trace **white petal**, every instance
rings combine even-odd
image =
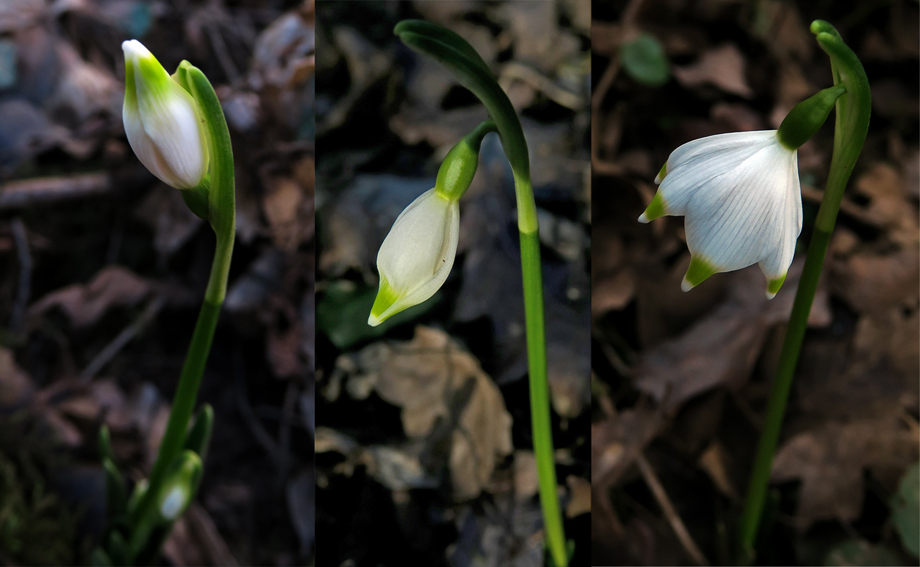
[[[659,190],[665,203],[666,213],[670,215],[687,215],[687,205],[699,189],[705,188],[708,193],[710,187],[735,167],[775,141],[775,131],[758,131],[723,134],[688,142],[674,151],[669,158],[667,175],[661,184]]]
[[[793,251],[795,241],[787,227],[792,210],[789,206],[797,199],[798,190],[795,154],[775,143],[770,143],[710,182],[705,191],[696,192],[687,206],[687,240],[691,253],[698,254],[721,272],[742,268],[773,256],[777,249],[783,250],[791,240]],[[791,172],[795,172],[795,185],[791,186]],[[781,253],[778,260],[785,260]]]
[[[146,133],[153,142],[163,161],[161,165],[167,167],[170,178],[177,182],[173,185],[183,189],[197,186],[206,173],[207,158],[203,153],[203,145],[198,116],[194,109],[195,103],[189,94],[177,84],[170,88],[170,96],[166,98],[147,96],[139,80],[137,88],[140,114]]]
[[[787,180],[788,191],[782,206],[783,210],[781,214],[783,225],[783,232],[781,240],[771,254],[760,261],[760,266],[766,277],[770,280],[782,277],[787,271],[793,260],[796,242],[802,230],[803,217],[800,185],[797,164],[797,154],[793,153]]]
[[[122,44],[126,62],[133,70],[133,84],[125,87],[133,88],[136,104],[129,104],[127,94],[123,114],[123,120],[130,145],[143,164],[157,177],[171,186],[182,189],[197,186],[207,173],[208,159],[204,130],[197,109],[197,103],[179,84],[175,82],[141,43],[130,39]],[[146,61],[146,66],[142,69],[141,61]]]
[[[377,264],[380,275],[398,295],[399,299],[375,318],[379,322],[400,311],[429,299],[445,282],[453,265],[459,240],[459,204],[455,201],[449,201],[435,193],[435,189],[431,189],[420,196],[407,207],[399,216],[382,244],[377,257]]]

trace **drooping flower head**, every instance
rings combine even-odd
[[[767,295],[772,298],[781,286],[794,255],[795,243],[802,229],[802,209],[796,150],[790,150],[780,143],[775,130],[721,134],[700,139],[680,146],[670,156],[656,179],[662,185],[647,210],[638,218],[642,223],[666,215],[686,215],[686,236],[691,255],[691,265],[682,283],[682,289],[688,291],[715,273],[740,269],[758,263],[768,280]]]
[[[793,259],[796,241],[802,229],[802,205],[797,163],[797,149],[815,134],[826,119],[835,102],[846,90],[841,84],[821,91],[795,106],[777,130],[730,133],[711,136],[686,143],[673,151],[655,180],[661,186],[652,201],[638,220],[644,223],[665,215],[685,215],[686,237],[692,260],[682,283],[682,290],[688,291],[715,273],[737,270],[757,263],[767,278],[766,297],[773,298],[782,285]]]
[[[125,57],[126,89],[123,110],[123,121],[129,143],[137,156],[147,169],[166,184],[179,189],[187,189],[197,187],[207,175],[209,158],[206,135],[201,114],[195,99],[172,78],[149,51],[138,40],[129,40],[122,44]]]
[[[368,320],[369,325],[376,326],[391,316],[407,308],[429,299],[445,283],[453,264],[459,240],[459,202],[442,196],[433,187],[413,201],[397,218],[382,244],[377,256],[377,265],[380,277],[379,291]]]
[[[451,149],[442,162],[434,187],[414,200],[397,218],[381,246],[377,256],[377,265],[380,279],[378,292],[368,320],[368,325],[377,326],[390,317],[433,296],[446,280],[453,265],[459,240],[459,199],[470,186],[478,166],[478,155],[482,140],[487,133],[495,131],[495,122],[487,121],[479,125]]]

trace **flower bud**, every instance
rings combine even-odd
[[[176,460],[172,471],[165,480],[159,494],[157,505],[160,517],[167,522],[175,521],[187,508],[198,487],[202,472],[202,463],[198,455],[186,449]]]
[[[838,84],[821,91],[796,105],[788,114],[781,124],[777,132],[777,138],[782,145],[791,150],[797,149],[812,137],[825,122],[830,112],[835,106],[837,100],[847,92],[844,84]]]
[[[368,325],[377,326],[388,318],[412,306],[419,304],[433,296],[446,280],[453,264],[459,239],[459,204],[457,200],[445,197],[432,188],[413,201],[399,216],[382,244],[377,257],[377,265],[380,277],[379,290],[368,320]]]
[[[173,80],[152,54],[137,39],[122,43],[125,59],[126,86],[123,113],[124,125],[128,140],[134,152],[147,169],[166,184],[179,189],[189,189],[198,186],[207,175],[209,158],[206,134],[198,105],[192,96]]]

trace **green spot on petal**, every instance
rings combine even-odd
[[[396,312],[386,313],[400,298],[399,294],[393,289],[385,278],[381,275],[380,286],[368,320],[369,325],[374,326],[378,325],[396,313]]]
[[[708,262],[700,257],[695,256],[691,258],[691,261],[684,278],[684,284],[682,286],[686,292],[701,283],[717,272],[717,268],[713,266]]]
[[[659,191],[655,196],[643,214],[644,219],[639,219],[647,222],[666,215],[665,202]]]
[[[778,278],[772,280],[768,280],[767,290],[767,294],[768,298],[772,299],[777,293],[783,284],[786,278],[786,273],[784,275]]]
[[[655,183],[659,183],[664,180],[667,174],[667,160],[662,166],[657,175],[655,179]]]
[[[166,97],[169,91],[169,86],[170,76],[153,55],[142,56],[137,58],[137,67],[134,72],[139,73],[149,96],[160,97]]]

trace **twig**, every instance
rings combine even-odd
[[[256,440],[268,454],[276,467],[280,467],[281,463],[278,445],[257,418],[248,400],[245,377],[242,371],[243,363],[239,350],[237,350],[233,373],[235,377],[236,387],[236,404],[240,413]]]
[[[220,64],[227,76],[229,84],[234,84],[238,81],[240,74],[229,54],[227,47],[215,23],[211,22],[204,25],[205,29],[211,42],[218,60]]]
[[[23,333],[26,308],[29,300],[31,288],[31,278],[33,265],[25,226],[21,219],[17,217],[12,222],[11,226],[17,251],[17,257],[20,265],[19,282],[15,304],[13,306],[10,322],[10,329],[15,336]]]
[[[290,452],[291,432],[294,419],[293,416],[299,391],[298,385],[295,380],[289,380],[285,393],[283,403],[283,415],[279,427],[278,445],[279,451],[278,475],[279,479],[284,479],[287,473],[290,459]]]
[[[66,200],[104,194],[112,190],[106,173],[92,173],[65,177],[51,177],[27,179],[8,182],[0,186],[0,211],[24,208],[29,206],[41,204],[51,204]]]
[[[139,317],[123,330],[94,358],[80,374],[79,379],[84,383],[90,381],[105,365],[109,363],[116,354],[136,336],[140,333],[159,312],[165,304],[165,296],[159,295],[149,302]]]
[[[641,451],[636,460],[643,478],[655,497],[682,546],[694,563],[702,566],[709,565],[707,560],[693,540],[679,516],[676,512],[668,496],[652,468]]]
[[[508,78],[520,80],[528,84],[561,106],[577,111],[584,107],[584,101],[582,97],[559,86],[550,79],[531,67],[517,62],[509,62],[502,70],[502,79]]]

